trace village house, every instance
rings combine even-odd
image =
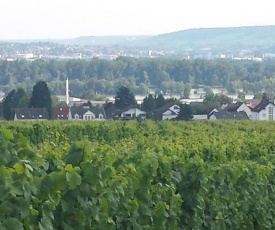
[[[235,102],[237,103],[233,103],[225,107],[223,110],[229,112],[242,112],[242,111],[246,113],[250,120],[251,118],[252,120],[252,113],[251,108],[250,108],[245,104],[247,103],[241,102]]]
[[[82,120],[86,121],[95,120],[102,120],[106,119],[106,117],[104,109],[99,107],[94,107],[90,108],[86,107],[72,107],[69,109],[68,120]]]
[[[205,120],[209,119],[209,118],[214,112],[218,112],[218,110],[214,108],[210,107],[212,108],[207,108],[200,111],[197,111],[197,112],[193,114],[193,120]]]
[[[116,119],[122,119],[127,120],[132,119],[138,117],[146,118],[146,112],[141,110],[135,105],[130,105],[132,106],[129,106],[124,109],[116,111],[113,115],[113,118]]]
[[[69,111],[69,107],[53,107],[52,110],[52,119],[57,120],[68,120]]]
[[[246,113],[246,112],[243,111],[239,112],[231,112],[223,110],[216,112],[214,112],[209,118],[209,120],[249,120],[249,118]]]
[[[252,119],[255,120],[275,120],[275,107],[274,103],[268,100],[262,100],[258,105],[251,109],[252,113]]]
[[[49,115],[47,109],[45,108],[15,108],[14,111],[14,120],[47,120],[49,119]]]
[[[157,109],[155,113],[155,119],[158,120],[168,120],[175,119],[177,117],[180,110],[180,108],[179,103],[172,101],[165,104],[165,105]]]

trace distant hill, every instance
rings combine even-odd
[[[83,36],[76,38],[69,42],[73,42],[82,45],[87,45],[104,46],[123,45],[130,45],[133,43],[142,43],[152,36]]]
[[[249,49],[253,50],[262,49],[275,49],[275,26],[251,26],[247,27],[237,27],[215,28],[207,28],[191,29],[154,36],[105,36],[101,37],[91,36],[81,37],[71,40],[70,42],[86,45],[116,45],[124,47],[132,47],[154,49],[172,49],[176,50],[183,49],[201,49],[205,48],[220,49]]]
[[[199,50],[203,49],[222,50],[224,51],[229,50],[239,50],[246,49],[254,51],[261,50],[261,52],[271,52],[275,53],[275,26],[271,25],[272,26],[258,26],[236,27],[214,28],[205,28],[191,29],[153,36],[83,36],[72,39],[51,39],[41,40],[41,42],[53,42],[61,44],[72,44],[102,47],[113,47],[125,49],[150,49],[173,50],[177,51],[188,50]],[[17,40],[17,42],[39,42],[36,40],[28,40],[30,41]]]
[[[270,47],[275,45],[275,26],[252,26],[250,27],[243,27],[221,28],[206,28],[185,30],[156,36],[147,40],[146,43],[153,45],[157,47],[181,49],[212,48],[216,48],[239,49],[239,48],[246,49],[252,49],[265,48]]]

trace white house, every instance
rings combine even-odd
[[[252,120],[252,113],[251,108],[248,107],[246,103],[242,102],[236,102],[236,103],[228,105],[228,106],[224,108],[225,111],[232,112],[242,112],[242,111],[246,113],[250,120],[251,118]]]
[[[209,119],[209,118],[214,112],[218,112],[218,110],[214,108],[210,108],[206,109],[202,110],[204,111],[198,112],[195,114],[193,114],[193,120],[205,120]]]
[[[141,110],[138,108],[131,108],[129,109],[121,112],[121,117],[130,117],[132,118],[140,116],[146,116],[146,112]]]
[[[252,120],[275,120],[275,107],[274,103],[267,100],[262,100],[257,106],[251,109],[252,113]]]
[[[130,106],[124,109],[118,111],[114,114],[114,118],[119,119],[131,119],[141,116],[141,117],[145,117],[146,116],[146,112],[141,110],[134,105],[132,106]]]
[[[177,117],[180,110],[180,106],[176,103],[172,101],[166,104],[158,109],[156,111],[155,115],[156,119],[161,120],[168,120],[175,119]]]
[[[87,120],[85,121],[94,120],[102,120],[106,118],[105,113],[103,108],[99,108],[95,107],[91,108],[79,107],[71,107],[69,110],[68,120]]]

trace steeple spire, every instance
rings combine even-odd
[[[66,104],[69,105],[69,81],[67,77],[66,82]]]

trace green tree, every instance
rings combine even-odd
[[[203,89],[207,96],[208,95],[214,95],[213,90],[210,86],[205,86],[204,89]]]
[[[179,120],[184,120],[186,121],[191,120],[193,119],[193,115],[191,106],[187,104],[181,104],[180,106],[180,110],[178,115],[176,119]]]
[[[253,97],[253,99],[262,99],[263,95],[262,93],[258,92],[259,93],[255,93]]]
[[[143,99],[142,107],[141,105],[142,110],[146,111],[147,113],[147,117],[151,118],[153,115],[154,110],[155,112],[156,106],[156,101],[152,94],[150,94]]]
[[[158,94],[156,98],[155,96],[156,108],[159,108],[165,105],[166,102],[164,96],[162,94]]]
[[[260,99],[265,100],[270,100],[270,96],[266,93],[263,93],[262,96],[262,98]]]
[[[34,85],[33,88],[32,94],[29,103],[29,107],[34,108],[46,108],[49,114],[50,119],[51,118],[52,112],[52,100],[51,95],[46,82],[44,81],[40,81]]]
[[[244,101],[245,101],[245,92],[243,91],[239,91],[237,97],[239,100]]]
[[[115,97],[115,107],[119,109],[123,109],[131,105],[136,105],[137,103],[134,95],[129,89],[129,88],[122,86],[117,92],[116,96]]]
[[[233,99],[225,95],[220,95],[216,94],[214,95],[206,95],[203,101],[207,106],[216,107],[214,108],[219,108],[224,104],[228,104],[232,103]]]
[[[55,106],[62,107],[66,107],[67,105],[65,101],[60,101],[57,96],[52,95],[51,97],[52,99],[52,106],[55,107]]]
[[[85,106],[86,106],[90,108],[92,107],[92,105],[91,101],[88,101],[82,105]]]
[[[29,96],[27,92],[22,88],[18,88],[15,93],[13,97],[13,104],[14,108],[26,108],[28,105],[29,100]]]
[[[12,91],[8,93],[6,97],[3,99],[2,106],[3,115],[4,119],[8,120],[12,120],[13,118],[13,98],[15,94],[16,90],[13,89]]]
[[[187,99],[189,98],[192,87],[191,84],[185,84],[184,87],[184,91],[183,96],[186,100]]]
[[[2,105],[2,111],[4,119],[8,120],[12,120],[14,115],[14,109],[17,108],[23,108],[27,107],[28,103],[29,97],[25,90],[22,88],[17,88],[19,89],[15,90],[14,89],[10,92],[8,94],[4,99]]]

